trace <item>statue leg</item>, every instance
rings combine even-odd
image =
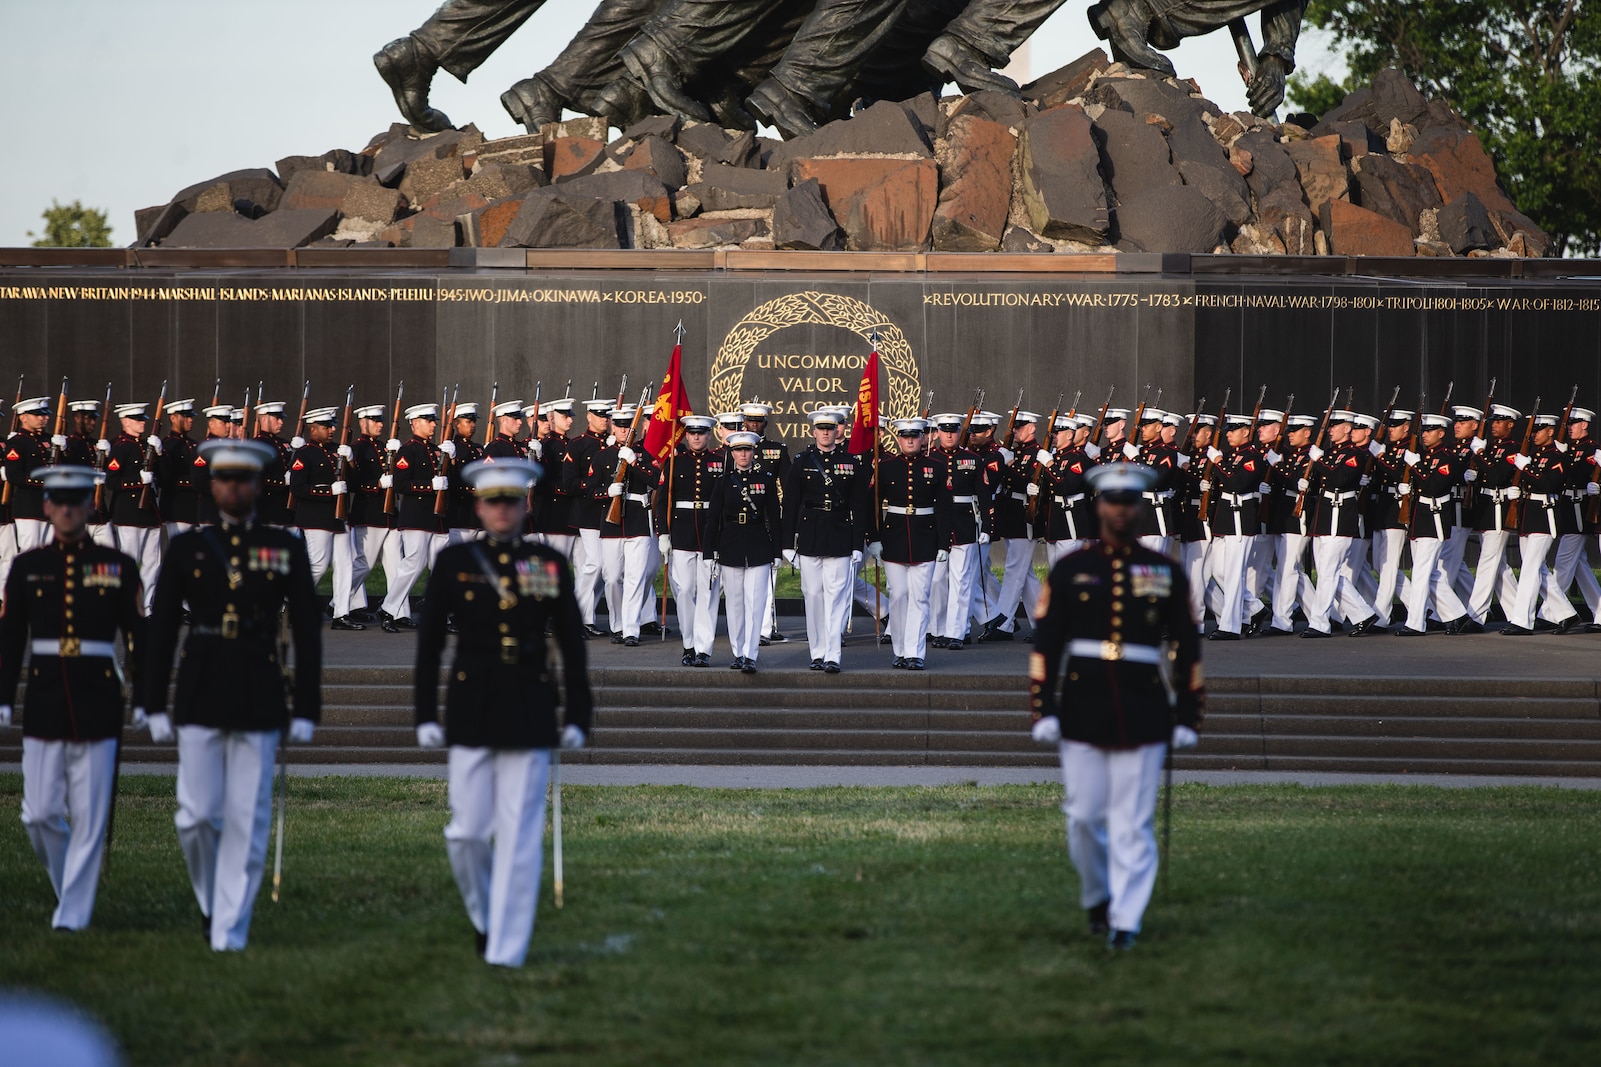
[[[890,30],[907,5],[907,0],[821,0],[797,31],[769,76],[756,87],[746,103],[757,115],[790,137],[815,130],[819,118],[828,114],[852,82],[868,56]]]
[[[909,0],[905,8],[890,29],[870,52],[841,99],[846,108],[855,97],[866,105],[881,99],[903,100],[928,92],[938,93],[945,79],[943,75],[931,73],[922,62],[925,53],[934,40],[940,36],[948,23],[962,13],[967,0]],[[829,117],[840,117],[845,108],[837,105]]]
[[[644,88],[654,102],[665,111],[691,120],[712,121],[712,111],[683,88],[732,50],[783,0],[670,0],[647,21],[641,31],[620,51],[620,57],[631,78]]]
[[[995,68],[1004,67],[1012,55],[1065,0],[972,0],[963,11],[927,49],[923,62],[932,71],[945,76],[968,92],[986,89],[1017,95],[1018,87],[1012,80],[996,72]]]
[[[557,121],[564,106],[593,114],[599,113],[593,106],[593,95],[616,79],[624,69],[616,54],[637,32],[656,7],[655,0],[602,0],[580,31],[551,64],[532,77],[515,83],[502,97],[503,104],[514,119],[534,133],[544,123]]]
[[[391,42],[373,56],[376,68],[389,87],[402,114],[414,127],[426,131],[440,131],[452,127],[448,116],[429,105],[429,93],[433,76],[441,67],[465,83],[470,72],[478,66],[539,8],[545,0],[448,0],[421,27],[404,37]]]
[[[1164,15],[1157,8],[1172,8],[1173,4],[1154,4],[1144,0],[1101,0],[1088,10],[1087,17],[1097,36],[1109,43],[1113,59],[1132,67],[1153,70],[1171,77],[1177,72],[1168,58],[1150,44],[1152,21]],[[1164,39],[1172,37],[1171,32],[1165,27],[1160,31]]]

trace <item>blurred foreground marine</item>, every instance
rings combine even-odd
[[[1052,570],[1037,609],[1038,629],[1030,671],[1035,740],[1059,746],[1064,778],[1069,853],[1081,879],[1081,899],[1093,934],[1107,933],[1109,948],[1131,949],[1155,884],[1158,861],[1154,819],[1158,788],[1169,743],[1178,750],[1196,745],[1205,702],[1197,628],[1190,609],[1188,583],[1179,564],[1136,543],[1135,531],[1156,471],[1122,463],[1095,467],[1087,477],[1097,491],[1101,541],[1061,559]]]
[[[542,868],[546,794],[553,748],[581,749],[592,723],[592,697],[588,682],[583,630],[569,563],[559,551],[524,539],[528,492],[542,471],[534,462],[510,457],[468,464],[461,475],[474,492],[483,538],[446,547],[437,557],[422,608],[416,659],[415,701],[418,744],[426,749],[449,745],[449,798],[452,818],[445,831],[449,861],[475,931],[478,952],[490,965],[522,966],[533,929]],[[438,725],[438,677],[450,617],[461,631],[448,684],[445,728]],[[560,649],[566,699],[566,725],[559,725],[556,678],[545,638],[548,627]]]
[[[98,472],[87,466],[61,464],[29,472],[42,486],[44,510],[54,534],[53,542],[18,555],[8,577],[0,613],[0,727],[9,727],[25,651],[31,652],[23,743],[24,786],[21,817],[36,855],[45,866],[59,901],[51,923],[57,930],[80,931],[90,924],[116,788],[118,748],[126,702],[116,639],[124,644],[137,692],[143,641],[142,591],[134,559],[90,540],[87,527]],[[143,710],[135,708],[135,723],[144,721]]]

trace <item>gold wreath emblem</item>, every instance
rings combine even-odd
[[[708,397],[712,413],[736,410],[742,401],[742,383],[746,365],[758,346],[775,332],[797,325],[822,324],[845,328],[868,340],[877,331],[880,363],[886,378],[883,415],[887,419],[917,417],[921,395],[919,372],[910,345],[902,332],[889,318],[865,302],[847,296],[810,291],[782,296],[758,306],[727,333],[711,366]]]

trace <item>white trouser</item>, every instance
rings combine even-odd
[[[333,618],[344,618],[351,611],[351,576],[353,569],[352,537],[347,533],[304,528],[302,534],[310,560],[313,582],[317,583],[331,569]]]
[[[1085,547],[1090,542],[1080,539],[1071,539],[1058,541],[1046,541],[1045,546],[1045,553],[1047,569],[1047,573],[1064,557]]]
[[[539,541],[559,552],[571,562],[574,556],[578,539],[577,535],[571,534],[546,533],[537,535]]]
[[[575,572],[575,592],[583,622],[588,626],[595,625],[598,592],[602,576],[602,549],[599,529],[580,528],[572,561]],[[615,631],[618,627],[618,613],[608,604],[608,609],[611,615],[610,628]]]
[[[1311,592],[1302,602],[1310,629],[1324,634],[1330,631],[1330,619],[1337,602],[1344,619],[1360,623],[1376,614],[1357,587],[1351,563],[1354,538],[1337,536],[1314,536],[1311,541],[1317,582]],[[1279,610],[1275,607],[1275,618]]]
[[[658,605],[654,590],[653,577],[662,570],[663,559],[654,533],[647,540],[647,556],[644,569],[645,582],[639,598],[638,609],[638,620],[641,627],[650,622],[658,621]]]
[[[484,958],[488,964],[517,968],[523,964],[534,925],[541,879],[546,798],[550,767],[549,749],[498,749],[452,746],[448,754],[448,789],[451,819],[444,832],[450,865],[473,928],[488,938]]]
[[[186,522],[168,521],[163,524],[168,545],[172,539],[184,533],[188,532],[194,528],[194,524]]]
[[[1378,616],[1378,626],[1389,626],[1397,593],[1403,551],[1408,540],[1405,529],[1385,529],[1374,531],[1371,540],[1371,556],[1373,569],[1377,572],[1377,583],[1373,598],[1373,607]]]
[[[601,564],[610,625],[613,633],[620,633],[625,637],[639,637],[641,624],[639,607],[641,598],[649,591],[651,574],[649,559],[652,538],[648,536],[601,538]]]
[[[889,595],[890,627],[894,652],[897,657],[922,658],[926,655],[926,641],[930,619],[929,601],[935,565],[931,562],[908,564],[885,562],[886,584]]]
[[[865,580],[863,576],[864,572],[874,566],[874,562],[864,557],[863,562],[854,568],[852,586],[852,593],[854,602],[861,605],[870,616],[881,621],[887,619],[887,604],[882,590]]]
[[[10,523],[0,524],[0,596],[2,596],[6,581],[13,561],[17,553],[16,535],[14,525]]]
[[[1430,604],[1441,620],[1449,623],[1463,616],[1466,612],[1452,585],[1451,578],[1441,566],[1441,557],[1446,543],[1442,538],[1420,537],[1411,540],[1413,573],[1405,601],[1407,612],[1405,625],[1410,629],[1426,631]]]
[[[964,639],[968,632],[975,592],[979,586],[981,558],[987,551],[988,545],[973,544],[955,545],[950,548],[948,561],[943,566],[945,570],[943,586],[939,582],[938,568],[942,565],[936,564],[935,590],[944,593],[943,614],[934,615],[934,631],[937,635],[952,639]],[[936,606],[931,596],[931,610]]]
[[[144,610],[147,615],[150,611],[161,566],[161,529],[153,527],[115,526],[114,531],[117,549],[135,560],[140,567],[140,579],[144,586],[145,596]]]
[[[1208,539],[1181,543],[1181,565],[1190,585],[1190,608],[1198,628],[1202,628],[1205,615],[1206,595],[1210,578],[1208,565],[1211,543]]]
[[[1272,604],[1272,595],[1276,592],[1274,560],[1278,539],[1276,535],[1258,534],[1253,537],[1247,556],[1246,588],[1257,603],[1265,606]]]
[[[48,521],[42,519],[14,518],[13,522],[18,554],[43,546],[52,539],[52,528]]]
[[[1062,741],[1059,747],[1066,794],[1063,809],[1066,815],[1069,854],[1081,880],[1081,905],[1087,909],[1109,901],[1108,922],[1113,929],[1138,932],[1155,885],[1159,858],[1154,827],[1155,810],[1166,748],[1161,742],[1132,749],[1103,749],[1077,741]]]
[[[1214,562],[1216,578],[1221,588],[1217,614],[1219,630],[1237,634],[1242,631],[1244,619],[1253,615],[1258,608],[1247,604],[1246,599],[1250,592],[1246,582],[1248,558],[1253,539],[1250,535],[1220,535],[1213,538],[1211,556]]]
[[[1472,533],[1470,528],[1461,524],[1453,526],[1441,552],[1439,565],[1442,572],[1465,605],[1470,594],[1472,577],[1465,563],[1465,556],[1469,538]]]
[[[730,643],[733,657],[757,660],[760,644],[761,629],[766,613],[766,604],[770,600],[772,564],[744,568],[722,568],[721,583],[725,598]],[[715,627],[715,591],[712,600],[712,633]]]
[[[108,523],[89,524],[88,529],[91,540],[102,547],[115,548],[116,544],[115,534],[112,526]],[[5,539],[3,532],[3,527],[0,527],[0,558],[4,555],[3,543]],[[3,568],[0,568],[0,584],[3,584],[4,576]]]
[[[1041,585],[1033,570],[1034,541],[1021,538],[1010,538],[1005,540],[1004,572],[996,602],[996,614],[1002,619],[998,629],[1007,632],[1014,632],[1016,611],[1021,602],[1033,622],[1035,606],[1039,600]]]
[[[1159,554],[1171,556],[1174,537],[1159,535],[1144,535],[1137,538],[1139,544],[1144,547]],[[1047,558],[1049,561],[1049,552],[1050,542],[1047,542]]]
[[[94,907],[113,788],[117,740],[111,739],[87,742],[57,741],[23,737],[23,775],[24,779],[21,819],[37,857],[45,867],[59,902],[51,921],[54,928],[81,930],[89,925]]]
[[[388,572],[386,563],[387,592],[381,608],[395,619],[410,618],[409,593],[424,570],[431,567],[434,559],[447,541],[448,535],[428,530],[395,530],[392,535],[399,540],[401,558],[394,572]]]
[[[177,782],[178,811],[174,819],[191,884],[202,914],[211,918],[211,947],[216,951],[239,951],[246,947],[253,908],[263,877],[271,824],[274,760],[280,737],[279,731],[228,731],[197,725],[182,725],[177,728],[179,763]]]
[[[1517,596],[1517,581],[1505,557],[1507,545],[1514,535],[1508,530],[1491,530],[1478,533],[1480,543],[1479,554],[1467,605],[1469,613],[1477,623],[1483,624],[1488,617],[1493,598],[1499,598],[1504,614],[1510,612]]]
[[[392,582],[400,569],[402,554],[400,533],[387,527],[358,525],[351,527],[351,591],[349,604],[350,610],[365,610],[368,605],[365,583],[376,562],[383,567],[386,580]]]
[[[769,565],[769,589],[762,624],[762,635],[773,634],[777,632],[777,626],[776,605],[777,601],[776,590],[776,571]]]
[[[1304,572],[1302,562],[1308,536],[1296,533],[1276,535],[1277,555],[1272,600],[1272,626],[1284,630],[1293,630],[1293,611],[1298,600],[1304,608],[1314,595],[1313,584]]]
[[[1587,606],[1592,621],[1596,621],[1598,609],[1601,605],[1601,589],[1587,559],[1587,537],[1582,534],[1564,534],[1559,538],[1552,568],[1554,588],[1560,590],[1560,601],[1570,609],[1565,616],[1553,617],[1559,610],[1548,597],[1541,608],[1540,617],[1558,623],[1574,613],[1567,601],[1567,591],[1576,580]]]
[[[1521,560],[1515,599],[1507,613],[1509,624],[1529,629],[1533,626],[1535,608],[1543,590],[1546,603],[1542,616],[1559,623],[1576,614],[1566,600],[1565,593],[1555,587],[1555,574],[1545,564],[1555,538],[1546,532],[1521,535],[1519,541]],[[1560,611],[1564,607],[1568,608],[1565,614]]]
[[[676,605],[676,612],[684,649],[708,654],[715,639],[719,582],[712,577],[713,562],[695,551],[674,549],[671,554],[669,578]]]
[[[824,557],[799,555],[797,559],[807,623],[810,658],[838,664],[846,617],[850,609],[852,564],[849,557]]]

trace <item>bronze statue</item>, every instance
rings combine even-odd
[[[435,132],[451,128],[450,118],[428,104],[432,78],[441,67],[465,83],[470,73],[488,59],[546,0],[447,0],[431,17],[409,35],[391,42],[373,57],[376,68],[389,86],[404,117],[419,130]]]
[[[909,0],[819,0],[787,45],[778,63],[745,101],[748,111],[779,130],[786,138],[812,132],[820,123],[840,116],[838,109],[851,103],[846,97],[868,57],[883,38],[893,30]]]

